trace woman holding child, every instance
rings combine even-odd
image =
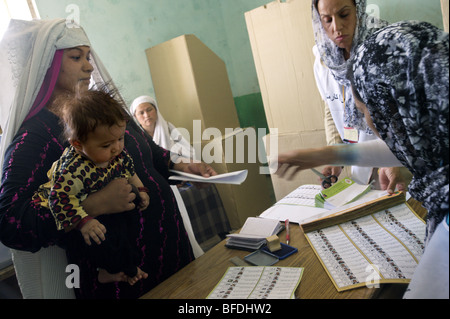
[[[66,248],[69,239],[77,230],[67,232],[58,230],[52,212],[31,200],[40,186],[48,181],[47,172],[69,144],[61,136],[63,128],[60,123],[59,105],[54,101],[63,94],[87,91],[92,80],[97,84],[107,84],[114,89],[111,79],[93,50],[85,33],[80,27],[68,27],[64,19],[48,21],[12,21],[0,45],[1,78],[5,79],[1,88],[1,126],[3,130],[1,149],[2,176],[0,191],[0,240],[13,250],[13,258],[19,283],[24,298],[44,298],[73,297],[73,290],[67,288],[66,263],[77,265],[80,271],[80,287],[74,291],[78,298],[137,298],[193,260],[192,250],[174,197],[167,180],[170,168],[207,176],[216,174],[211,167],[202,163],[172,163],[168,151],[156,145],[149,136],[132,121],[127,122],[124,138],[124,147],[133,159],[135,170],[149,194],[150,202],[134,226],[137,235],[134,241],[140,253],[139,268],[149,276],[132,285],[125,281],[116,281],[103,284],[99,282],[97,269],[88,259],[73,248],[67,250],[67,259],[60,247]],[[81,204],[90,217],[131,211],[136,207],[133,201],[136,196],[127,180],[119,178],[112,181],[102,189],[88,196]]]

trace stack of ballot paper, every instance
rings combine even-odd
[[[362,185],[355,182],[351,178],[346,178],[339,181],[329,188],[324,189],[315,196],[315,202],[316,206],[321,208],[330,209],[343,206],[352,202],[358,199],[365,194],[371,190],[371,184],[366,185]]]
[[[262,247],[266,242],[266,238],[279,233],[284,227],[278,220],[271,219],[248,217],[241,230],[238,234],[230,234],[226,236],[228,237],[226,246],[229,248],[233,248],[249,250],[256,250]]]
[[[302,224],[316,219],[325,217],[334,214],[338,212],[371,200],[387,195],[387,191],[371,190],[357,199],[348,204],[330,209],[330,205],[326,205],[327,209],[322,207],[324,207],[326,202],[322,202],[321,207],[316,207],[316,196],[320,194],[323,190],[321,185],[315,185],[307,184],[299,187],[290,193],[263,212],[260,216],[261,217],[269,219],[275,219],[279,221],[285,221],[287,218],[292,223]],[[363,185],[362,189],[366,189],[368,185]],[[349,196],[354,199],[355,197]]]

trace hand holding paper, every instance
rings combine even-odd
[[[316,207],[331,209],[342,206],[346,204],[350,203],[358,199],[365,194],[371,190],[371,184],[365,185],[358,184],[348,177],[334,184],[334,185],[329,188],[323,190],[316,195],[315,199],[316,203]]]

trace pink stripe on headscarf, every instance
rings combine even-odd
[[[57,81],[61,66],[63,54],[64,50],[61,49],[56,51],[51,65],[47,72],[42,85],[38,94],[34,102],[32,107],[25,120],[26,121],[36,115],[42,108],[46,106],[52,94]]]

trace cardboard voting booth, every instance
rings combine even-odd
[[[156,96],[161,112],[165,118],[177,127],[186,128],[193,137],[193,120],[201,120],[202,130],[212,127],[223,131],[226,128],[235,128],[240,126],[225,64],[218,56],[194,35],[183,35],[150,48],[146,50],[151,75]]]
[[[254,156],[255,149],[247,145],[257,143],[256,139],[250,141],[243,147],[233,146],[235,158],[237,151],[244,158],[244,162],[227,159],[230,154],[227,145],[246,133],[240,126],[225,64],[218,56],[194,35],[183,35],[150,48],[146,50],[151,75],[160,111],[167,120],[179,128],[184,128],[188,139],[195,149],[197,157],[211,165],[219,174],[247,169],[248,177],[242,185],[216,185],[232,228],[240,228],[248,216],[256,216],[272,205],[275,201],[269,175],[260,174],[260,164],[257,156],[255,161],[248,161],[249,156]],[[213,163],[207,160],[213,158]],[[216,133],[211,135],[207,132]]]
[[[296,148],[318,147],[326,145],[324,125],[324,105],[316,85],[313,68],[315,58],[312,50],[315,43],[313,35],[311,16],[311,1],[297,0],[292,0],[284,2],[275,1],[245,13],[245,17],[266,115],[271,135],[275,127],[278,131],[278,151],[282,152]],[[292,181],[272,176],[273,185],[277,200],[282,198],[300,185],[317,183],[317,177],[307,171],[303,171]]]

